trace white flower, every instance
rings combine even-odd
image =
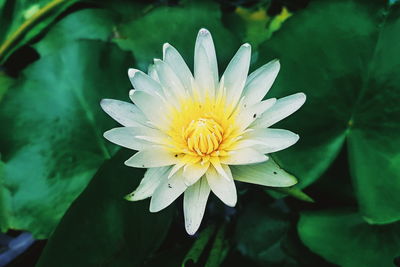
[[[200,29],[195,45],[194,76],[177,50],[169,44],[163,45],[163,60],[155,59],[154,64],[149,68],[148,75],[136,69],[129,69],[128,74],[134,89],[128,94],[135,105],[117,100],[103,99],[100,105],[111,117],[124,126],[105,132],[104,136],[112,143],[139,151],[124,163],[129,167],[148,168],[139,186],[134,192],[127,196],[127,200],[136,201],[151,197],[150,212],[157,212],[163,209],[184,193],[184,211],[186,231],[190,234],[194,234],[200,225],[210,191],[228,206],[235,206],[237,197],[234,180],[269,186],[284,187],[296,184],[296,179],[282,170],[266,155],[286,148],[297,142],[299,136],[287,130],[267,128],[295,112],[305,101],[305,96],[302,92],[277,100],[273,98],[262,100],[272,85],[281,66],[277,60],[272,61],[248,75],[252,47],[248,44],[242,45],[219,80],[216,55],[211,34],[205,29]]]

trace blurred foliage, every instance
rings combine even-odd
[[[289,227],[289,222],[287,214],[278,209],[270,207],[263,207],[258,203],[253,203],[252,207],[248,205],[239,218],[236,227],[235,238],[237,242],[237,246],[239,251],[244,254],[267,266],[273,264],[284,264],[285,261],[290,261],[282,250],[281,244],[286,233]]]
[[[79,0],[34,0],[20,0],[16,1],[2,0],[0,2],[0,44],[0,64],[4,62],[11,53],[27,43],[43,31],[67,8]]]
[[[149,201],[133,202],[126,201],[123,197],[127,192],[127,188],[139,185],[139,179],[135,179],[137,183],[132,183],[132,177],[138,177],[144,174],[142,169],[133,169],[120,163],[130,155],[130,151],[122,151],[105,163],[96,174],[87,188],[76,200],[63,218],[40,259],[39,266],[142,266],[148,255],[155,251],[165,236],[171,223],[173,207],[168,208],[158,213],[148,213]]]
[[[270,16],[267,14],[267,10],[266,6],[260,6],[256,9],[252,8],[245,8],[240,6],[236,8],[234,14],[226,15],[225,22],[228,28],[229,28],[234,32],[240,35],[243,41],[248,42],[256,49],[262,43],[272,36],[272,34],[280,28],[283,22],[284,22],[292,15],[285,6],[278,15],[274,16]]]
[[[399,168],[400,126],[396,118],[400,117],[400,110],[397,103],[400,98],[398,68],[400,64],[400,54],[396,48],[400,42],[400,38],[394,33],[400,31],[399,7],[394,5],[389,11],[383,5],[376,2],[362,3],[355,1],[335,1],[326,3],[319,2],[313,3],[305,10],[287,22],[285,28],[260,48],[260,65],[269,59],[280,58],[284,67],[278,77],[274,93],[278,96],[286,95],[294,88],[300,88],[309,96],[305,106],[298,113],[296,118],[289,118],[281,124],[286,128],[298,130],[302,138],[295,148],[278,153],[278,158],[283,163],[283,167],[303,178],[301,182],[304,187],[317,179],[336,156],[346,140],[352,177],[361,212],[366,220],[371,223],[389,223],[400,219],[400,198],[396,197],[400,189]],[[339,22],[336,18],[339,12],[343,18]],[[296,40],[295,47],[292,40]]]
[[[298,225],[299,234],[304,243],[317,253],[336,263],[341,266],[392,266],[394,259],[399,255],[400,241],[400,223],[395,223],[382,226],[368,225],[359,214],[347,211],[326,211],[322,212],[303,213]]]
[[[145,70],[154,58],[162,58],[162,53],[161,46],[167,42],[174,46],[182,54],[189,66],[193,66],[193,49],[197,33],[200,28],[206,28],[213,33],[214,40],[220,66],[226,66],[240,43],[238,39],[226,29],[223,26],[220,19],[221,15],[217,4],[209,1],[198,1],[171,7],[163,6],[153,10],[140,18],[125,23],[118,28],[118,38],[113,39],[121,48],[132,52],[140,69]],[[162,31],[158,30],[162,24]]]
[[[13,79],[4,73],[0,71],[0,103],[4,95],[8,89],[9,88],[13,85],[14,81],[14,79]]]
[[[40,238],[48,237],[70,204],[85,187],[99,166],[114,153],[115,148],[102,138],[102,133],[115,124],[105,117],[99,108],[99,101],[105,96],[122,99],[127,98],[126,92],[129,88],[129,82],[124,79],[124,73],[114,69],[108,69],[109,64],[119,64],[125,68],[129,67],[132,61],[128,55],[111,45],[94,41],[80,41],[65,45],[54,54],[46,55],[26,69],[14,87],[9,89],[0,107],[0,121],[6,128],[2,127],[0,131],[2,158],[6,163],[4,185],[9,227],[16,229],[28,229]],[[100,79],[105,79],[99,84]]]
[[[195,241],[185,257],[182,264],[183,267],[189,262],[197,263],[198,262],[203,251],[213,235],[215,231],[215,225],[210,225],[200,233],[196,241]]]
[[[392,266],[393,259],[400,256],[399,232],[400,206],[400,123],[400,77],[397,72],[400,66],[400,5],[394,1],[329,0],[325,1],[264,0],[206,1],[156,1],[0,0],[0,227],[3,232],[14,229],[31,231],[37,238],[50,238],[38,266],[307,266]],[[214,36],[221,72],[241,43],[248,42],[253,46],[252,70],[275,58],[280,58],[282,67],[269,96],[279,97],[302,91],[307,94],[307,102],[301,110],[278,125],[301,134],[299,143],[287,150],[275,154],[274,158],[287,171],[299,178],[300,183],[292,188],[274,189],[238,183],[239,200],[236,209],[224,207],[215,197],[210,199],[202,227],[197,235],[191,238],[184,233],[182,210],[172,207],[160,213],[148,213],[148,201],[126,202],[122,197],[137,185],[144,172],[123,166],[123,161],[129,153],[105,141],[101,134],[116,124],[100,110],[99,103],[102,98],[128,99],[129,81],[125,72],[129,66],[146,70],[152,59],[162,57],[162,44],[167,41],[177,48],[192,68],[195,37],[201,27],[208,28]]]

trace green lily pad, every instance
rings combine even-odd
[[[33,2],[28,0],[12,1],[14,0],[5,0],[0,2],[0,63],[2,63],[16,50],[30,41],[48,28],[60,14],[73,4],[77,2],[77,0],[63,0],[57,1],[41,0]]]
[[[127,99],[127,93],[130,87],[126,71],[133,61],[129,55],[119,50],[116,46],[96,41],[78,41],[69,43],[63,47],[56,53],[43,57],[25,70],[22,77],[13,88],[9,89],[0,106],[0,142],[2,149],[2,159],[5,163],[5,176],[3,184],[7,206],[3,208],[2,214],[7,214],[8,228],[28,230],[38,238],[46,238],[53,230],[71,203],[82,191],[104,160],[110,158],[117,148],[109,144],[102,136],[103,132],[115,125],[100,108],[99,102],[103,98]]]
[[[400,110],[398,103],[400,96],[400,77],[397,71],[400,66],[400,54],[397,49],[400,44],[400,10],[399,5],[385,6],[383,2],[347,1],[315,1],[294,16],[268,41],[260,47],[259,65],[271,58],[280,58],[282,67],[276,83],[271,92],[277,96],[282,96],[299,91],[306,92],[307,100],[303,108],[295,114],[278,125],[300,134],[300,141],[293,147],[277,154],[278,161],[282,167],[297,176],[300,181],[299,186],[304,187],[312,183],[323,173],[336,157],[346,140],[348,145],[350,167],[359,205],[364,218],[371,223],[389,223],[400,219],[400,199],[397,194],[400,190],[400,156],[398,148],[400,144],[400,125],[398,121]]]
[[[251,203],[245,208],[243,213],[239,217],[236,227],[235,234],[235,239],[238,250],[244,255],[266,266],[281,264],[280,267],[289,260],[282,249],[282,242],[286,235],[289,228],[290,221],[287,215],[275,208],[265,207],[257,203]]]
[[[107,10],[98,8],[96,9],[88,9],[80,10],[69,15],[53,26],[50,32],[48,32],[44,41],[36,43],[34,46],[41,56],[53,53],[58,53],[59,48],[64,46],[66,43],[77,40],[85,39],[106,41],[111,39],[115,33],[114,32],[117,22],[117,14]],[[45,41],[50,40],[52,41]]]
[[[158,248],[166,236],[171,222],[174,208],[170,207],[158,213],[149,213],[149,201],[129,202],[122,197],[139,184],[140,177],[144,174],[144,170],[127,167],[122,163],[130,155],[131,151],[122,151],[102,166],[86,189],[75,201],[65,215],[46,246],[37,266],[58,266],[62,267],[77,266],[143,266],[144,261]]]
[[[15,80],[12,78],[8,76],[4,73],[0,71],[0,103],[2,99],[7,90],[14,84]]]
[[[216,48],[220,68],[226,65],[239,47],[239,43],[236,37],[229,32],[222,24],[221,19],[221,15],[218,4],[208,1],[194,3],[184,3],[181,5],[173,7],[159,7],[155,8],[144,16],[123,24],[119,29],[120,38],[113,39],[122,49],[132,51],[139,67],[145,70],[155,57],[162,58],[162,45],[167,42],[176,48],[183,56],[189,66],[193,66],[194,46],[197,33],[202,28],[207,28],[212,34]]]
[[[298,226],[300,237],[305,244],[314,252],[322,256],[332,262],[344,267],[375,266],[393,266],[393,260],[400,255],[400,224],[396,223],[387,225],[370,225],[365,222],[359,214],[350,212],[340,211],[330,211],[326,212],[311,212],[302,214]]]

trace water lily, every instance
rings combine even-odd
[[[274,82],[280,68],[280,63],[276,60],[270,62],[248,75],[252,47],[248,43],[241,46],[219,80],[216,52],[210,32],[202,28],[198,34],[195,46],[194,65],[194,75],[190,70],[182,57],[174,47],[166,43],[163,47],[163,60],[155,59],[147,74],[135,69],[129,69],[128,74],[134,89],[129,92],[130,98],[134,104],[110,99],[102,99],[101,106],[109,115],[123,126],[105,132],[104,136],[110,141],[121,146],[139,151],[124,163],[128,166],[139,168],[148,168],[137,189],[125,198],[135,201],[151,197],[150,212],[157,212],[163,209],[184,193],[184,206],[185,228],[189,234],[194,234],[198,229],[204,214],[207,200],[211,191],[226,205],[233,207],[238,200],[234,180],[269,186],[290,186],[296,183],[296,179],[281,169],[267,154],[284,149],[298,142],[299,136],[287,130],[268,128],[294,112],[305,102],[305,94],[299,93],[279,99],[273,98],[262,100]]]

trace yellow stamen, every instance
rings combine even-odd
[[[217,150],[222,140],[223,132],[223,128],[214,120],[210,118],[199,118],[199,119],[191,121],[187,127],[184,132],[184,137],[187,141],[188,149],[196,153],[201,156],[208,155]]]

